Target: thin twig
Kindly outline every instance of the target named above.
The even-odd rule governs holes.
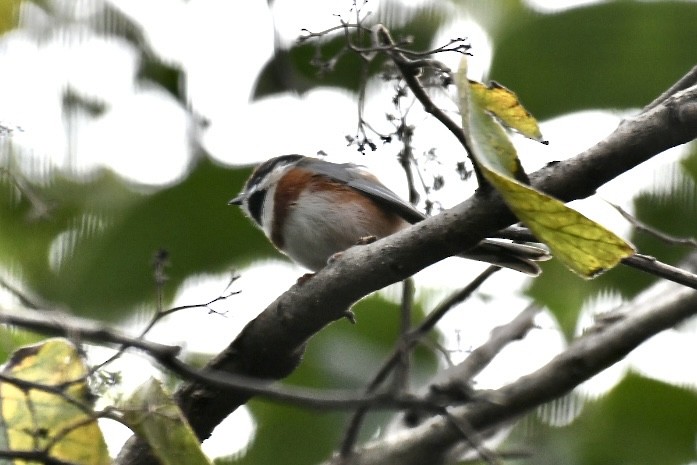
[[[485,447],[478,431],[473,428],[472,425],[463,418],[459,418],[449,413],[447,409],[444,409],[443,414],[447,419],[461,434],[465,440],[477,453],[480,458],[490,465],[498,465],[502,463],[494,452]]]
[[[446,115],[431,99],[420,82],[417,76],[417,69],[425,64],[421,62],[415,63],[410,61],[400,50],[395,49],[394,42],[387,29],[381,25],[376,26],[376,34],[381,42],[384,46],[386,52],[388,52],[393,61],[402,74],[405,81],[416,98],[422,105],[425,111],[433,116],[453,134],[464,148],[468,156],[471,158],[473,153],[462,127]],[[474,168],[478,181],[480,187],[488,186],[481,173],[478,168],[477,164],[473,162]],[[434,61],[430,60],[428,64],[434,66]]]
[[[53,385],[35,382],[9,375],[6,373],[0,373],[0,381],[14,386],[18,389],[24,392],[35,390],[55,395],[60,397],[70,404],[76,407],[84,413],[92,413],[92,408],[79,399],[77,399],[66,393],[66,389],[71,385],[79,383],[85,383],[85,377]]]
[[[75,462],[66,461],[49,455],[47,451],[43,450],[28,451],[24,450],[0,450],[0,458],[7,459],[14,459],[21,460],[27,463],[32,463],[37,462],[46,465],[75,465]]]
[[[240,293],[240,291],[233,291],[227,292],[230,286],[239,278],[239,274],[233,273],[224,291],[225,293],[203,304],[191,304],[174,307],[166,310],[162,310],[163,295],[163,291],[162,287],[166,281],[166,277],[164,273],[164,267],[166,263],[163,258],[162,250],[157,254],[155,266],[155,280],[157,291],[157,310],[146,326],[141,331],[137,338],[142,340],[160,320],[169,315],[183,310],[199,308],[207,308],[212,312],[210,305],[217,302],[222,301],[232,296]],[[123,345],[111,356],[102,362],[92,367],[91,374],[102,369],[122,356],[128,346]]]
[[[32,208],[28,216],[31,221],[41,220],[49,218],[53,208],[50,202],[45,201],[35,190],[34,188],[17,173],[5,167],[0,166],[0,174],[5,174],[18,191],[27,198]]]
[[[27,295],[19,289],[11,284],[3,278],[0,278],[0,286],[6,289],[11,294],[18,299],[23,306],[30,309],[35,310],[39,309],[40,305]]]
[[[0,323],[20,327],[43,334],[68,337],[100,344],[116,344],[141,350],[155,358],[176,357],[181,351],[181,347],[150,342],[140,338],[135,338],[124,335],[108,327],[94,321],[80,318],[55,310],[37,313],[16,312],[5,308],[0,308]]]
[[[398,155],[398,161],[404,172],[406,177],[409,195],[409,202],[416,206],[419,200],[419,194],[415,187],[413,174],[411,170],[411,160],[414,159],[412,146],[413,128],[407,124],[406,117],[402,116],[397,132],[399,138],[402,143],[402,148]]]
[[[638,230],[646,233],[670,245],[683,245],[697,248],[697,239],[693,238],[685,238],[673,236],[658,230],[642,222],[618,205],[608,202],[615,210]]]
[[[636,253],[632,256],[622,259],[622,264],[661,278],[689,287],[693,289],[697,289],[697,274],[666,264],[651,256]],[[497,237],[523,241],[536,242],[537,240],[527,228],[517,226],[507,228],[494,235]]]
[[[532,304],[525,309],[511,321],[503,325],[493,328],[487,341],[483,344],[471,352],[467,358],[457,366],[457,378],[461,381],[469,381],[482,371],[506,345],[516,340],[523,339],[528,332],[535,326],[534,319],[541,309],[538,305]]]
[[[402,297],[401,302],[400,337],[397,346],[399,352],[398,363],[397,363],[393,380],[393,392],[401,392],[406,390],[408,385],[410,365],[410,348],[402,343],[408,336],[411,329],[415,287],[413,278],[409,278],[403,281]]]
[[[452,294],[438,305],[424,320],[421,324],[405,336],[401,345],[393,350],[366,388],[367,393],[374,392],[385,380],[398,361],[402,350],[413,347],[425,335],[433,329],[446,313],[473,294],[489,277],[501,268],[494,266],[489,266],[486,270],[476,277],[473,281],[463,288]],[[340,450],[341,456],[349,456],[358,438],[358,433],[368,409],[358,409],[350,420],[344,435]]]
[[[407,342],[413,347],[422,338],[435,328],[436,324],[451,310],[457,305],[461,303],[472,295],[491,275],[500,270],[500,268],[492,265],[488,267],[466,286],[450,295],[443,301],[438,304],[426,317],[421,324],[405,336]],[[372,384],[374,384],[373,389],[383,382],[386,376],[392,368],[398,351],[394,351],[389,357],[381,369],[377,374]]]
[[[270,385],[268,380],[230,374],[225,372],[199,369],[188,365],[176,357],[181,351],[181,347],[158,344],[138,338],[131,338],[99,325],[92,321],[64,315],[60,322],[57,318],[58,311],[51,312],[52,321],[29,314],[19,315],[5,309],[0,312],[0,322],[49,335],[65,336],[101,344],[116,344],[141,350],[166,369],[186,380],[196,380],[211,386],[245,392],[266,397],[271,400],[319,409],[354,409],[363,407],[393,409],[414,408],[432,409],[430,402],[406,394],[384,393],[372,395],[342,391],[323,391],[310,389],[279,387]],[[22,389],[39,389],[68,397],[61,393],[61,388],[42,385],[5,376],[0,379],[17,385]]]
[[[498,326],[491,330],[488,340],[474,350],[460,363],[438,373],[425,390],[426,399],[430,399],[433,403],[444,407],[471,397],[473,392],[470,384],[473,378],[478,374],[509,344],[514,341],[523,339],[530,330],[535,327],[534,319],[541,309],[536,305],[530,305],[512,320],[504,325]],[[412,427],[424,421],[423,412],[413,411],[408,411],[404,413],[405,423]]]
[[[636,254],[622,260],[623,264],[631,267],[662,278],[697,290],[697,274],[691,273],[680,268],[672,266],[662,262],[651,256],[640,254]]]
[[[426,401],[418,397],[404,393],[375,393],[355,392],[340,390],[324,390],[270,385],[267,380],[231,374],[226,372],[218,371],[204,370],[193,367],[175,358],[156,359],[162,366],[186,380],[194,380],[202,382],[209,386],[247,392],[253,395],[260,395],[270,400],[320,410],[336,410],[373,409],[398,410],[409,408],[417,408],[429,411],[439,408],[430,401]]]

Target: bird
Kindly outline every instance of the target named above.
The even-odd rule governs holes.
[[[239,195],[231,199],[227,204],[240,206],[247,216],[258,226],[277,249],[302,266],[314,272],[321,270],[327,263],[352,246],[385,237],[425,219],[425,215],[388,188],[362,166],[351,163],[336,163],[297,154],[274,157],[257,166],[248,179]],[[539,275],[541,271],[537,262],[550,259],[549,252],[541,247],[492,239],[485,239],[459,256],[515,270],[534,276]]]

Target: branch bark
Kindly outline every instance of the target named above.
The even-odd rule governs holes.
[[[689,317],[697,315],[697,291],[671,283],[657,296],[655,290],[660,286],[665,286],[666,282],[660,282],[629,303],[611,312],[612,318],[601,319],[596,325],[575,341],[563,352],[543,367],[496,391],[481,393],[467,406],[448,409],[450,418],[443,416],[434,418],[418,426],[391,437],[370,443],[355,451],[352,456],[329,460],[323,465],[374,465],[388,463],[398,463],[402,465],[429,463],[448,463],[455,458],[448,453],[464,440],[461,432],[452,423],[452,418],[470,426],[475,431],[487,431],[542,404],[567,393],[582,382],[622,359],[637,346],[659,332],[672,327]],[[697,261],[697,255],[692,255],[693,261]]]
[[[269,379],[280,379],[292,372],[299,362],[306,341],[325,326],[342,317],[352,304],[365,295],[406,278],[429,265],[473,247],[479,241],[516,220],[496,193],[479,191],[473,197],[453,208],[401,232],[372,244],[353,248],[302,285],[293,286],[246,326],[232,344],[209,363],[206,369]],[[697,138],[697,86],[692,86],[669,97],[634,118],[623,121],[613,133],[593,147],[571,159],[551,164],[529,176],[533,186],[564,201],[585,198],[606,182],[667,149]],[[574,359],[555,363],[572,363],[571,376],[565,379],[545,377],[544,373],[513,384],[503,392],[512,402],[505,406],[481,403],[468,407],[463,415],[476,427],[518,414],[536,402],[545,402],[583,381],[575,371],[584,360]],[[215,426],[252,396],[245,391],[220,389],[201,382],[187,382],[176,394],[177,401],[200,438],[207,438]],[[128,441],[117,461],[123,465],[155,463],[147,454],[147,446],[135,437]],[[437,424],[434,429],[442,432],[442,439],[424,435],[419,443],[425,446],[449,443],[459,437],[449,426]],[[622,355],[630,350],[628,343],[613,332],[604,334],[605,350]],[[609,358],[588,361],[600,370],[610,363]],[[577,345],[594,344],[595,339],[584,338]],[[653,326],[658,331],[675,323],[668,318],[668,326]],[[366,457],[375,452],[369,449],[364,452]],[[580,350],[571,354],[576,356],[584,352]]]

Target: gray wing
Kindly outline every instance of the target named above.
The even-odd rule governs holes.
[[[313,158],[305,158],[297,166],[306,167],[317,173],[333,179],[361,192],[377,202],[387,207],[410,223],[415,223],[424,220],[426,216],[381,183],[377,178],[363,170],[357,165],[351,163],[337,164]]]
[[[349,163],[343,164],[336,164],[313,158],[305,158],[298,163],[298,167],[305,167],[316,173],[345,184],[361,192],[380,204],[384,205],[410,223],[416,223],[426,218],[424,215],[381,183],[372,175],[363,170],[357,165]],[[519,271],[534,276],[538,275],[541,271],[536,262],[548,260],[552,257],[546,249],[530,244],[519,244],[489,239],[485,239],[476,246],[459,256],[485,262]]]

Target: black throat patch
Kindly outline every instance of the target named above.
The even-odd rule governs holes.
[[[251,216],[258,225],[262,226],[262,209],[263,205],[267,192],[266,190],[257,190],[247,198],[247,207],[249,212]]]
[[[262,211],[265,197],[267,193],[267,189],[259,189],[258,186],[263,180],[267,176],[279,165],[283,165],[292,163],[304,157],[301,155],[294,154],[290,155],[285,155],[272,158],[263,163],[256,168],[245,185],[245,191],[255,190],[247,199],[247,204],[248,210],[251,216],[258,225],[262,226]]]

